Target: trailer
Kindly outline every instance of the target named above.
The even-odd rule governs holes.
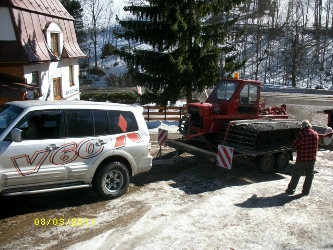
[[[287,168],[290,160],[293,160],[293,151],[291,147],[284,147],[258,152],[253,151],[249,150],[237,150],[237,148],[223,147],[229,149],[233,153],[228,155],[225,150],[212,151],[209,145],[204,143],[191,140],[187,140],[183,138],[179,139],[168,139],[166,142],[167,146],[174,148],[176,151],[174,155],[176,157],[185,152],[194,155],[198,157],[202,160],[218,165],[222,167],[231,169],[232,161],[233,159],[238,158],[249,159],[247,160],[255,161],[257,166],[258,170],[263,173],[270,173],[274,171],[281,171]],[[223,163],[218,164],[219,160],[223,160]]]
[[[260,150],[256,149],[250,149],[243,147],[243,145],[235,143],[232,146],[229,142],[228,146],[220,145],[217,148],[208,141],[201,141],[188,139],[184,137],[176,139],[167,139],[167,131],[160,129],[159,134],[165,133],[166,135],[163,141],[159,141],[160,149],[158,157],[153,160],[153,165],[176,164],[181,160],[179,156],[183,153],[188,153],[197,157],[201,160],[226,168],[231,169],[233,159],[240,158],[252,161],[256,163],[256,166],[259,171],[266,174],[276,171],[283,171],[288,167],[289,161],[293,161],[293,150],[290,145],[274,145]],[[332,143],[332,138],[333,134],[330,130],[326,130],[322,127],[314,126],[314,128],[319,134],[320,139],[319,146],[320,148],[324,149],[333,150],[328,145]],[[162,144],[176,150],[162,156]],[[239,120],[238,123],[247,122]],[[325,134],[320,132],[326,132],[330,132]]]

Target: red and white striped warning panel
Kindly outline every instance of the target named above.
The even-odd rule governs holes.
[[[158,143],[161,147],[165,142],[166,140],[168,135],[168,131],[163,129],[160,129],[159,127],[158,136]]]
[[[232,164],[233,152],[234,149],[232,148],[220,145],[218,145],[218,149],[217,162],[216,164],[221,167],[229,169],[231,169]]]

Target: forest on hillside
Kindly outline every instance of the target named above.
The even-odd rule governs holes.
[[[268,1],[264,1],[256,0],[240,9],[242,13],[241,23],[247,28],[245,35],[238,41],[240,52],[240,57],[247,58],[247,63],[242,72],[245,78],[250,78],[259,79],[268,84],[275,84],[290,85],[306,87],[319,84],[331,85],[333,80],[332,76],[333,56],[332,44],[333,32],[333,1],[329,0],[325,1],[320,0]]]
[[[237,7],[228,12],[206,17],[201,23],[213,23],[217,20],[234,16],[239,18],[233,27],[235,32],[242,31],[243,35],[239,36],[229,33],[225,43],[235,45],[238,61],[246,60],[245,64],[239,71],[241,78],[250,79],[257,79],[267,84],[302,87],[312,87],[321,85],[329,88],[333,82],[332,68],[333,64],[333,46],[331,46],[333,37],[333,0],[245,0]],[[99,67],[108,72],[109,67],[104,68],[102,59],[113,58],[114,62],[112,66],[116,68],[120,60],[113,53],[113,49],[122,49],[135,48],[143,45],[134,40],[125,40],[120,36],[124,30],[119,23],[119,19],[131,18],[122,11],[124,5],[145,5],[148,1],[131,0],[112,0],[63,0],[62,2],[78,1],[82,8],[82,22],[80,28],[85,35],[84,39],[79,38],[80,44],[90,59],[89,64]],[[221,69],[223,66],[223,59],[225,55],[221,55],[218,64]],[[111,72],[108,78],[115,78]]]

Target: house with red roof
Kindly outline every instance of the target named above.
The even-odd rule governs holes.
[[[74,100],[80,99],[79,80],[79,68],[78,59],[86,57],[78,45],[74,25],[74,19],[58,0],[0,0],[0,104],[12,100],[37,99],[44,100],[57,100],[61,99]]]

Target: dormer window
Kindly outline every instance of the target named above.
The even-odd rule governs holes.
[[[59,56],[59,34],[57,33],[50,33],[51,41],[51,51],[57,56]]]
[[[61,52],[63,45],[63,33],[61,28],[59,24],[52,22],[48,22],[45,28],[45,34],[47,42],[48,45],[53,54],[59,57],[61,55],[62,51]]]

